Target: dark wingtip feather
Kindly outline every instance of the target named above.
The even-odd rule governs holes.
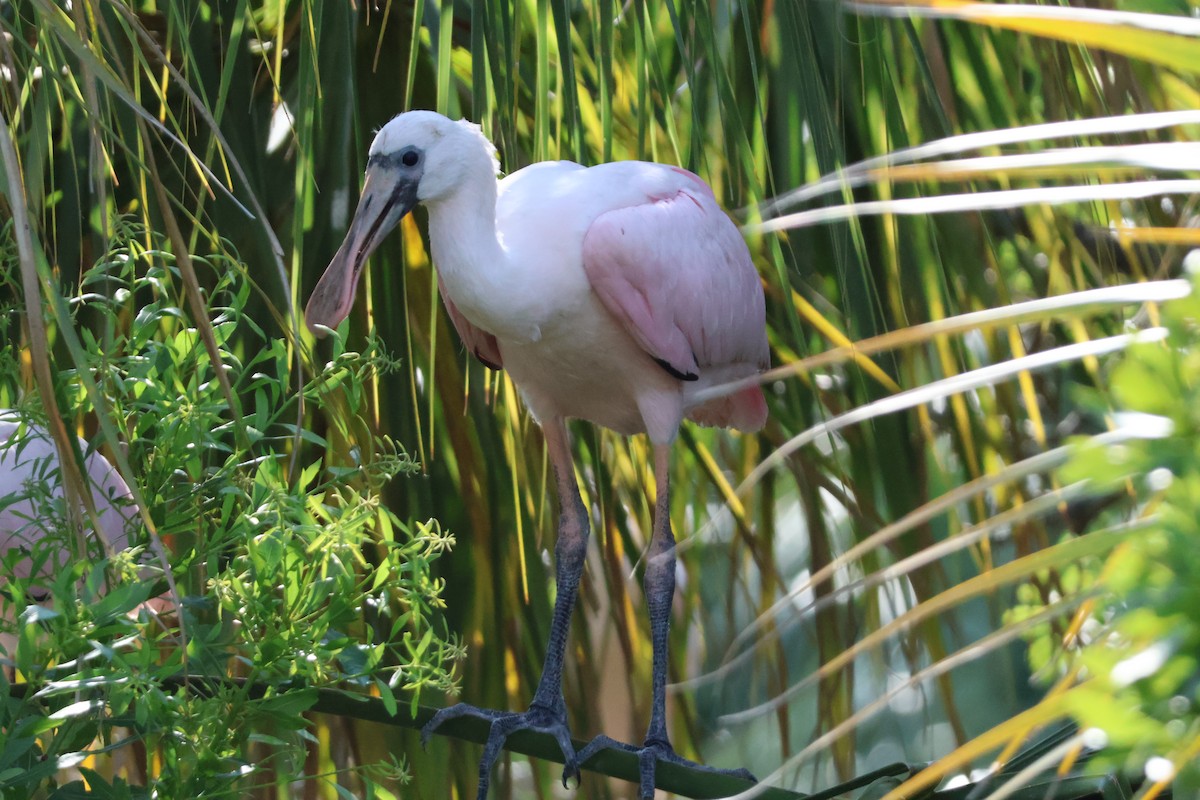
[[[474,352],[474,356],[486,367],[494,371],[501,371],[502,367],[481,355],[480,351],[477,348]]]
[[[669,374],[677,379],[684,381],[694,381],[698,380],[698,375],[690,372],[681,372],[664,359],[654,357],[654,361]]]

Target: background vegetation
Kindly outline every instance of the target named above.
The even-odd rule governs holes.
[[[419,214],[375,256],[359,306],[337,342],[314,344],[294,316],[345,231],[372,131],[404,108],[430,108],[483,123],[510,171],[542,158],[659,160],[696,170],[745,223],[766,290],[774,363],[769,428],[754,438],[688,429],[676,451],[674,513],[685,568],[673,626],[675,743],[718,766],[746,766],[775,784],[813,792],[894,762],[940,761],[909,779],[904,768],[870,792],[907,792],[999,762],[1011,768],[986,789],[1156,797],[1200,747],[1196,708],[1194,303],[1163,312],[1152,301],[1180,296],[1183,257],[1196,243],[1198,93],[1195,5],[1159,0],[1080,7],[927,3],[527,2],[25,2],[0,4],[7,229],[0,293],[0,404],[55,418],[101,441],[147,509],[146,531],[166,541],[184,602],[183,624],[124,617],[147,593],[113,574],[102,621],[71,610],[94,608],[98,584],[58,575],[46,632],[37,637],[26,612],[16,674],[40,693],[8,701],[0,743],[0,793],[50,797],[81,772],[92,792],[123,797],[156,783],[163,797],[208,794],[465,796],[473,792],[477,748],[440,738],[422,755],[414,733],[334,716],[302,717],[322,685],[354,686],[400,704],[439,701],[453,661],[462,698],[484,706],[523,708],[539,672],[553,589],[548,559],[556,514],[540,438],[507,380],[467,360],[438,306]],[[596,528],[565,684],[576,734],[639,740],[648,714],[649,645],[637,580],[651,512],[646,444],[579,425],[574,449]],[[514,758],[495,784],[498,796],[551,795],[559,772],[551,762]],[[197,693],[173,683],[185,652],[192,670],[248,679],[266,695]],[[583,796],[628,796],[628,785],[585,774]],[[1136,329],[1150,329],[1127,363],[1112,366]],[[1072,436],[1093,441],[1062,473]]]

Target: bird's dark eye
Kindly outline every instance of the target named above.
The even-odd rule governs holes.
[[[400,158],[402,165],[409,167],[415,166],[420,161],[420,154],[415,150],[407,150],[401,154]]]

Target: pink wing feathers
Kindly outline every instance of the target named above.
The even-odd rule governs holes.
[[[476,326],[466,319],[454,304],[445,288],[441,276],[438,276],[438,288],[448,314],[460,338],[468,350],[473,355],[486,366],[494,370],[502,370],[503,364],[496,337]]]
[[[769,349],[765,334],[765,312],[761,284],[739,230],[720,208],[707,185],[689,172],[677,170],[692,180],[669,196],[648,198],[646,203],[602,213],[590,227],[583,241],[583,265],[594,292],[646,352],[675,377],[685,381],[697,380],[708,368],[731,377],[729,367],[745,376],[769,367]],[[754,430],[765,424],[766,407],[760,388],[752,387],[693,410],[689,415],[698,422]]]

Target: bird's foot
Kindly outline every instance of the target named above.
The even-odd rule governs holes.
[[[535,703],[524,713],[500,711],[480,708],[466,703],[461,703],[441,710],[421,729],[421,741],[423,748],[435,730],[445,722],[462,717],[473,717],[491,722],[489,732],[479,767],[477,800],[486,800],[490,781],[492,767],[509,736],[519,730],[531,730],[551,735],[556,739],[564,757],[563,786],[567,787],[569,778],[579,779],[578,760],[566,722],[565,710],[549,708]]]
[[[578,764],[584,764],[593,754],[608,749],[616,749],[637,754],[639,761],[639,800],[653,800],[657,762],[666,762],[709,773],[730,776],[757,783],[757,778],[746,769],[721,769],[706,766],[677,755],[668,741],[660,739],[648,740],[640,747],[615,740],[605,735],[599,735],[588,743],[577,755]]]

